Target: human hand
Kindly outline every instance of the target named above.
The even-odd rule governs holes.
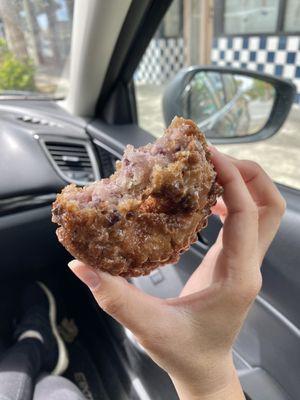
[[[70,268],[79,278],[89,286],[99,306],[130,330],[155,362],[168,372],[176,388],[181,399],[244,399],[243,394],[233,365],[231,351],[233,342],[241,327],[249,309],[261,286],[260,264],[279,226],[281,217],[285,208],[285,203],[276,187],[262,169],[252,162],[237,160],[219,153],[216,149],[212,149],[212,159],[218,174],[218,180],[224,188],[223,201],[219,201],[212,210],[223,219],[224,224],[216,242],[211,248],[198,268],[190,278],[178,298],[160,299],[148,295],[140,291],[121,277],[115,277],[103,272],[93,270],[77,260],[70,263]]]

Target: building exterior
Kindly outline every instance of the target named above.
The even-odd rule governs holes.
[[[300,103],[300,0],[295,0],[215,0],[214,9],[214,36],[211,54],[211,60],[213,64],[244,68],[255,70],[290,79],[294,82],[297,88],[296,102]]]
[[[269,73],[277,76],[291,79],[297,87],[297,94],[296,101],[300,104],[300,0],[174,0],[158,31],[152,40],[135,75],[136,83],[161,85],[168,81],[178,70],[187,65],[204,64],[212,63],[216,65],[243,68]]]
[[[163,84],[168,81],[171,77],[183,67],[185,63],[184,50],[183,27],[183,0],[174,0],[154,37],[151,41],[137,70],[134,78],[137,83],[144,84],[153,84],[158,85]]]
[[[213,31],[213,0],[174,0],[166,14],[159,28],[151,42],[143,58],[135,75],[135,82],[142,84],[164,84],[177,72],[185,66],[202,63],[210,63],[210,54]]]

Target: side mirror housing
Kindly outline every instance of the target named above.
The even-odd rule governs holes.
[[[278,131],[286,119],[295,98],[296,89],[292,82],[265,74],[242,69],[208,66],[193,66],[180,71],[165,89],[163,100],[163,112],[166,125],[167,127],[175,115],[193,119],[204,132],[211,142],[216,144],[250,142],[267,139]]]

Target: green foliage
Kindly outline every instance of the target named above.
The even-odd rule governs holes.
[[[8,51],[7,45],[5,40],[6,39],[0,38],[0,54],[1,56]]]
[[[274,88],[269,83],[262,81],[258,79],[254,79],[253,82],[252,87],[251,89],[247,91],[247,93],[251,98],[253,100],[257,99],[264,100],[272,99],[274,96]]]
[[[21,60],[16,57],[8,48],[5,39],[0,39],[0,92],[8,90],[27,91],[35,91],[35,86],[34,79],[35,69],[32,63],[29,59],[27,60]]]

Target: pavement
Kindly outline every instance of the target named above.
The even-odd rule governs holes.
[[[290,114],[281,129],[272,137],[264,141],[241,144],[217,145],[218,149],[225,153],[241,159],[249,159],[257,162],[264,168],[274,181],[300,190],[300,105],[293,105]],[[163,85],[158,86],[154,85],[136,85],[136,92],[139,122],[140,126],[149,132],[155,137],[161,136],[165,127],[162,110],[162,97],[164,89]]]

